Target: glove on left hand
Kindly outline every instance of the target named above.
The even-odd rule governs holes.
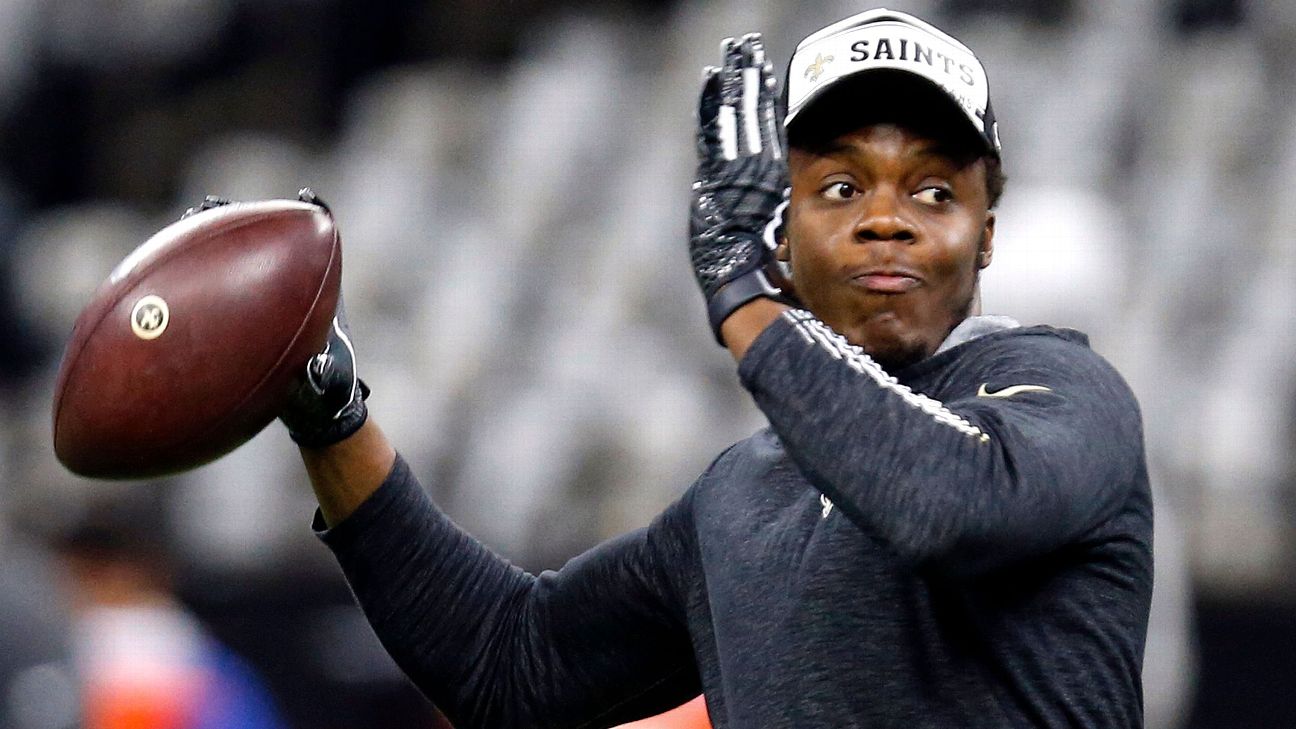
[[[699,127],[697,135],[698,169],[693,191],[690,226],[690,253],[696,277],[707,301],[709,322],[718,341],[723,344],[719,330],[724,320],[744,303],[761,296],[792,303],[765,273],[765,266],[774,265],[772,254],[786,201],[789,183],[775,75],[758,34],[750,34],[737,41],[728,38],[722,43],[723,67],[707,67],[699,107]]]

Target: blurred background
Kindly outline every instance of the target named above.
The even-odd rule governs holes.
[[[83,718],[107,729],[161,727],[188,711],[219,727],[435,727],[434,716],[374,641],[329,555],[308,529],[314,504],[293,446],[277,424],[233,455],[182,477],[151,484],[93,484],[65,473],[51,455],[49,406],[62,345],[80,308],[119,259],[208,193],[243,199],[290,196],[308,184],[333,206],[346,243],[345,293],[373,411],[445,510],[498,551],[531,570],[553,568],[599,540],[643,524],[684,489],[718,451],[764,423],[709,335],[684,249],[694,105],[702,65],[717,62],[720,38],[759,29],[782,64],[801,36],[870,5],[836,1],[480,0],[0,0],[0,472],[0,729],[71,727]],[[1010,177],[985,290],[986,312],[1084,329],[1141,397],[1157,497],[1157,585],[1144,681],[1150,728],[1296,727],[1296,305],[1296,94],[1296,5],[1282,0],[897,0],[889,4],[937,23],[976,49],[988,68]]]

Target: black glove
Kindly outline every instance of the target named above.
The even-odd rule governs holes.
[[[296,380],[280,417],[295,442],[304,447],[319,448],[334,444],[352,435],[366,422],[368,415],[365,401],[371,391],[357,375],[355,351],[349,332],[341,295],[324,348],[307,362],[301,377]],[[331,214],[330,208],[307,187],[299,191],[299,200],[320,206]]]
[[[318,448],[334,444],[352,435],[366,422],[368,415],[365,401],[371,391],[356,374],[355,354],[347,326],[343,304],[340,299],[328,338],[322,351],[308,360],[302,375],[293,385],[287,402],[279,416],[294,441],[303,447]]]
[[[773,251],[789,186],[782,121],[773,66],[766,58],[760,34],[749,34],[737,41],[727,38],[722,44],[723,66],[706,68],[699,106],[699,126],[697,135],[698,169],[693,188],[690,227],[690,252],[695,274],[707,302],[709,322],[717,339],[723,345],[719,330],[724,320],[747,301],[763,296],[788,303],[795,303],[772,283],[767,268],[774,271]]]

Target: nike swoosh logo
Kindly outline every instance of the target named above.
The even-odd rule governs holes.
[[[984,382],[979,388],[977,394],[978,397],[994,398],[1008,398],[1024,392],[1050,392],[1051,388],[1039,385],[1014,385],[992,392],[988,390]]]

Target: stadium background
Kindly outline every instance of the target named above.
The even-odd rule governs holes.
[[[80,306],[119,258],[208,192],[240,198],[287,197],[309,184],[334,206],[346,245],[345,290],[373,410],[442,504],[462,524],[522,566],[547,569],[603,538],[641,524],[682,490],[717,451],[762,424],[706,330],[682,244],[693,150],[691,116],[701,66],[715,61],[720,37],[761,29],[776,58],[786,59],[798,37],[866,6],[854,3],[475,0],[0,0],[0,532],[8,559],[24,545],[51,576],[48,546],[98,519],[174,561],[179,604],[259,671],[290,727],[428,727],[429,711],[376,646],[327,553],[306,528],[313,503],[292,446],[277,426],[220,463],[160,484],[108,485],[80,481],[59,469],[49,450],[49,398],[61,345]],[[1289,191],[1296,176],[1296,5],[1278,0],[1118,0],[1102,1],[916,0],[889,4],[933,20],[974,46],[988,66],[1010,180],[985,288],[987,311],[1082,328],[1131,381],[1143,404],[1158,501],[1158,583],[1146,678],[1149,727],[1296,727],[1296,548],[1296,210]],[[27,590],[33,572],[0,572],[0,591]]]

